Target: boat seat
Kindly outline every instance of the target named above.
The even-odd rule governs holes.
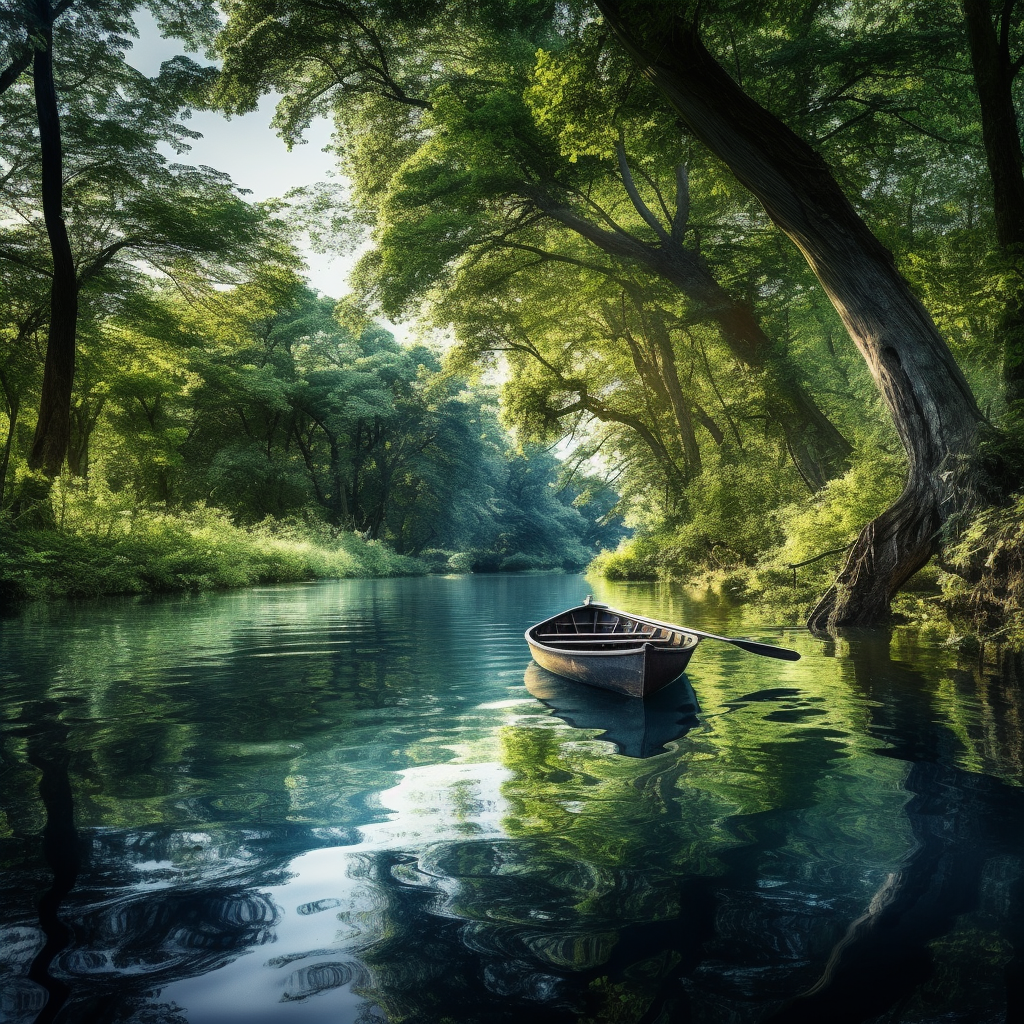
[[[553,633],[535,634],[537,639],[571,639],[590,640],[607,638],[616,639],[651,639],[664,638],[664,633],[640,632],[631,633],[623,632],[585,633]]]
[[[651,643],[668,644],[672,643],[672,637],[661,637],[637,636],[632,638],[618,637],[576,638],[569,636],[559,636],[555,637],[536,637],[537,640],[541,640],[550,645],[586,645],[592,647],[606,645],[636,646],[641,643]]]

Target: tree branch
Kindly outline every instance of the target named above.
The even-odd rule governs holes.
[[[687,230],[690,210],[690,203],[688,169],[685,163],[680,163],[675,167],[676,190],[676,212],[671,222],[671,240],[680,244]]]
[[[616,145],[619,169],[622,176],[624,187],[634,207],[643,219],[663,241],[669,241],[670,237],[659,220],[643,201],[639,194],[627,162],[622,133],[620,128],[620,137]]]

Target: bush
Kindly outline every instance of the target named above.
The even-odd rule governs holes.
[[[450,556],[448,566],[451,571],[457,573],[468,573],[473,571],[474,556],[468,552],[459,552]]]
[[[550,564],[534,556],[521,553],[516,553],[501,560],[499,564],[499,572],[518,572],[551,568]]]
[[[549,557],[529,554],[521,552],[505,555],[499,552],[476,549],[471,551],[452,554],[447,561],[449,571],[461,573],[485,573],[539,571],[567,568],[566,564],[554,561]],[[577,570],[587,563],[585,558],[577,561],[570,557],[569,563]],[[424,552],[421,558],[428,554]]]
[[[876,455],[871,463],[859,463],[842,476],[829,482],[809,501],[785,507],[776,515],[783,541],[761,554],[749,576],[747,596],[756,602],[791,605],[797,617],[803,617],[832,583],[845,558],[847,550],[864,526],[891,504],[899,494],[905,475],[905,466],[901,458]],[[797,564],[810,559],[818,559],[805,565]],[[794,577],[793,564],[798,566]]]
[[[975,516],[956,542],[947,547],[945,554],[947,572],[940,577],[944,602],[950,614],[970,631],[987,640],[1006,643],[1018,650],[1024,649],[1024,495],[1008,507],[989,507]]]
[[[453,552],[441,549],[426,549],[419,554],[418,558],[426,565],[429,572],[434,573],[446,573],[451,568],[450,561],[454,554]]]
[[[472,550],[467,552],[459,552],[452,555],[449,559],[448,565],[451,572],[462,573],[478,572],[485,573],[499,571],[502,556],[498,553],[478,550]]]
[[[470,553],[472,558],[471,567],[471,571],[475,573],[494,573],[500,571],[500,566],[503,556],[498,552],[478,550],[474,550]]]
[[[649,537],[638,537],[633,539],[623,541],[615,551],[602,551],[591,563],[590,570],[595,574],[611,581],[647,581],[659,579],[659,569],[656,556],[658,552],[655,542]]]
[[[374,577],[421,574],[427,570],[421,562],[395,554],[384,546],[348,532],[326,537],[316,524],[307,532],[301,522],[276,523],[270,520],[251,528],[236,527],[223,511],[202,507],[174,514],[157,509],[98,511],[91,517],[83,512],[84,501],[62,509],[63,528],[17,532],[0,526],[0,594],[9,598],[72,597],[214,589],[327,578]]]

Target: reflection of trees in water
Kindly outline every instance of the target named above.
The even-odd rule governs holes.
[[[85,1019],[87,1006],[148,1006],[146,990],[214,969],[273,934],[274,910],[256,890],[296,853],[355,839],[349,824],[388,816],[365,805],[367,794],[392,787],[396,771],[425,758],[424,750],[407,752],[419,715],[455,698],[452,655],[438,644],[425,645],[410,627],[397,636],[392,619],[408,623],[466,618],[458,600],[438,601],[436,594],[397,593],[386,580],[343,607],[336,594],[281,593],[282,613],[268,622],[266,599],[257,598],[247,623],[235,599],[145,604],[109,602],[90,609],[81,630],[76,606],[52,613],[60,628],[41,643],[37,608],[0,637],[0,662],[5,667],[2,820],[4,930],[0,969],[4,989],[1,1016],[32,1021],[43,1008],[45,992],[24,978],[32,962],[53,995],[70,982],[74,1014]],[[291,1001],[344,984],[346,960],[299,966],[284,990]],[[63,934],[61,919],[74,921],[75,948],[65,953],[40,930],[36,902],[49,891],[49,930]],[[289,820],[304,821],[263,845],[239,837],[238,827]],[[65,859],[63,867],[41,849],[40,836],[54,834]],[[74,875],[66,866],[80,849],[86,866],[69,901]],[[74,838],[74,816],[86,823],[100,822],[108,829]],[[27,745],[11,722],[19,707],[34,739]],[[57,786],[45,806],[38,789],[41,771]],[[53,692],[52,708],[37,707],[39,692]],[[320,839],[310,833],[315,823],[330,827]],[[460,681],[478,690],[474,674]],[[144,893],[154,881],[168,888]],[[162,864],[155,876],[144,864]]]
[[[75,936],[74,945],[56,956],[50,969],[71,994],[59,1020],[87,1021],[124,1020],[171,1023],[179,1018],[159,1001],[159,990],[171,983],[204,975],[261,946],[268,949],[268,967],[282,971],[282,1000],[299,1001],[340,986],[363,983],[368,975],[356,959],[338,959],[340,949],[311,951],[320,961],[301,956],[276,961],[269,956],[281,913],[264,890],[287,882],[289,862],[298,854],[337,842],[304,829],[282,828],[255,833],[91,832],[81,838],[87,862],[75,890],[59,910]],[[3,934],[6,973],[2,1020],[29,1024],[44,1008],[45,992],[28,982],[17,982],[43,943],[32,906],[26,906]],[[371,942],[381,930],[375,921],[360,941]],[[22,876],[5,878],[15,896]]]
[[[278,971],[284,1004],[320,999],[346,986],[412,1023],[534,1020],[699,1021],[932,1021],[935,1006],[961,1024],[1004,1013],[1006,982],[1021,978],[1021,792],[984,775],[1020,770],[1021,689],[994,672],[915,673],[890,657],[887,642],[856,641],[854,655],[823,667],[836,677],[814,692],[797,677],[776,686],[699,677],[701,702],[725,713],[644,763],[608,756],[608,745],[547,719],[502,733],[508,839],[480,838],[436,844],[416,855],[339,851],[357,882],[348,901],[329,891],[297,908],[276,908],[266,895],[298,853],[357,839],[350,827],[376,814],[361,804],[368,792],[394,785],[394,770],[436,752],[413,753],[415,717],[456,691],[443,653],[419,661],[416,643],[394,646],[369,612],[352,653],[247,661],[288,642],[280,633],[234,634],[229,679],[189,667],[127,688],[113,670],[95,671],[89,702],[65,733],[66,771],[85,817],[114,827],[80,831],[84,870],[60,914],[75,927],[75,946],[58,954],[52,968],[73,989],[67,1019],[176,1020],[155,990],[221,967],[248,950],[261,949],[260,970]],[[19,981],[43,947],[35,903],[54,883],[38,842],[45,823],[36,770],[7,719],[2,804],[11,826],[1,841],[5,919],[0,968],[5,990],[0,1016],[28,1024],[42,1009],[42,989]],[[335,942],[275,957],[269,943],[284,913],[338,922]],[[243,832],[261,817],[269,823],[297,814],[304,823]],[[264,703],[252,700],[257,668],[273,695]],[[51,677],[88,675],[60,667],[54,654]],[[329,821],[338,831],[319,833],[311,825]]]
[[[527,1003],[541,1020],[571,1013],[596,1019],[615,1008],[620,1020],[834,1022],[933,1020],[936,1011],[964,1024],[1003,1017],[1020,973],[1021,851],[1024,793],[998,780],[958,768],[958,734],[936,714],[927,679],[892,660],[884,637],[854,658],[856,701],[871,708],[867,732],[891,744],[884,761],[862,753],[853,768],[840,731],[804,727],[789,734],[789,749],[763,744],[774,807],[728,818],[733,842],[721,842],[713,801],[688,801],[686,770],[670,753],[639,770],[587,755],[587,746],[553,729],[509,729],[505,736],[505,762],[516,774],[505,787],[512,839],[442,845],[395,871],[403,883],[436,895],[409,905],[385,877],[380,885],[392,895],[394,934],[364,954],[374,967],[372,996],[396,1016],[426,1022],[441,1020],[447,1006],[459,1020],[512,1019]],[[799,722],[800,707],[766,711],[760,721]],[[750,694],[751,701],[792,701],[793,690]],[[906,765],[892,777],[903,785],[886,797],[887,763]],[[864,773],[844,785],[833,778],[844,771]],[[855,817],[843,804],[857,802]]]
[[[947,1019],[975,1023],[982,1004],[993,1019],[1009,1019],[1024,1007],[1024,905],[1021,850],[1024,837],[1024,791],[990,776],[968,772],[955,765],[966,752],[960,749],[966,734],[946,723],[957,715],[946,693],[947,716],[922,715],[934,683],[890,656],[888,637],[859,636],[853,664],[858,687],[874,704],[871,732],[892,746],[877,753],[912,763],[903,786],[911,798],[905,810],[916,845],[835,947],[816,984],[772,1019],[780,1024],[815,1024],[821,1020],[859,1022],[902,1003],[903,1020],[925,1020],[941,1005]],[[971,686],[984,714],[989,696],[979,679],[960,672],[951,676],[955,685]],[[1007,751],[1019,750],[1020,737],[1004,734]]]
[[[80,822],[122,828],[225,825],[295,819],[333,824],[364,813],[338,808],[340,778],[342,802],[393,785],[393,773],[437,753],[419,732],[422,750],[409,750],[423,715],[453,710],[461,684],[474,696],[479,692],[478,658],[467,645],[461,655],[435,639],[483,614],[456,588],[423,592],[392,581],[354,582],[349,586],[169,600],[150,603],[109,601],[90,608],[28,609],[0,633],[0,662],[5,672],[3,704],[13,710],[59,680],[53,697],[65,707],[79,703],[68,739]],[[21,781],[15,773],[0,801],[19,820],[14,830],[28,834],[37,828],[28,819],[38,812],[37,779],[30,771]],[[424,644],[419,624],[428,622],[431,642]]]
[[[54,960],[72,939],[72,933],[60,916],[61,905],[75,885],[80,869],[79,844],[74,815],[74,801],[69,770],[68,727],[61,719],[62,706],[55,701],[41,700],[22,703],[18,719],[4,731],[13,739],[0,747],[5,777],[16,783],[35,782],[42,817],[40,840],[27,850],[25,844],[15,854],[29,872],[12,885],[9,880],[10,854],[15,852],[15,842],[3,843],[4,887],[21,891],[9,905],[14,912],[12,923],[5,928],[14,946],[3,958],[5,973],[16,965],[22,966],[21,977],[5,990],[3,1003],[20,1016],[32,1012],[39,1024],[47,1024],[55,1019],[70,994],[67,986],[50,970]],[[9,827],[16,821],[5,806],[5,824]],[[11,746],[21,747],[23,757],[11,757]],[[35,884],[26,891],[25,881]],[[15,770],[5,771],[12,762]],[[25,766],[33,771],[17,770]]]
[[[152,990],[171,981],[207,973],[248,949],[271,941],[278,913],[269,898],[255,889],[271,883],[287,861],[281,850],[270,864],[242,840],[214,846],[207,835],[179,833],[149,834],[98,832],[83,835],[81,848],[87,852],[88,867],[80,875],[78,888],[61,906],[60,915],[74,933],[74,946],[59,952],[49,967],[68,994],[68,1007],[60,1019],[83,1020],[121,1019],[152,1004]],[[43,1000],[38,995],[29,999],[41,1011]],[[24,1013],[12,1019],[33,1020]]]
[[[969,695],[976,706],[976,714],[969,716],[957,713],[957,700],[945,700],[943,711],[949,711],[950,724],[964,744],[968,765],[972,769],[1002,777],[1024,779],[1024,656],[1011,652],[983,650],[974,663],[968,666],[962,665],[948,672],[948,690],[951,697]]]
[[[425,1024],[447,1020],[466,1022],[515,1021],[565,1022],[598,1009],[597,989],[611,962],[641,973],[640,984],[657,985],[659,977],[688,954],[701,935],[701,927],[678,928],[678,914],[689,917],[693,926],[704,913],[684,886],[668,893],[640,871],[602,870],[568,859],[572,851],[559,841],[492,839],[436,844],[415,860],[376,857],[374,881],[385,904],[386,932],[360,954],[372,974],[362,993],[383,1007],[389,1018]],[[669,928],[650,923],[624,924],[617,911],[626,900],[638,913],[645,904],[668,896],[677,915]],[[616,896],[599,910],[581,915],[578,905],[598,892]]]

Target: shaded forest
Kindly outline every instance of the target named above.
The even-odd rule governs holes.
[[[71,4],[52,9],[52,53],[37,46],[43,8],[25,7],[20,43],[16,13],[8,13],[10,63],[3,77],[2,277],[4,321],[0,376],[4,396],[0,504],[4,530],[0,577],[14,595],[126,592],[243,584],[260,580],[433,571],[582,569],[601,547],[614,546],[624,532],[613,510],[618,495],[581,471],[565,476],[547,446],[517,441],[499,421],[493,387],[443,367],[439,346],[400,343],[365,317],[346,327],[333,301],[305,285],[296,240],[301,213],[286,203],[252,204],[222,172],[188,165],[188,113],[207,95],[216,75],[184,57],[167,62],[156,79],[145,78],[127,63],[137,4]],[[47,121],[40,102],[49,73],[57,119]],[[195,29],[210,9],[195,5],[178,13]],[[48,194],[55,170],[59,195]]]
[[[1024,171],[1017,115],[1024,7],[1014,2],[835,4],[690,3],[229,0],[217,11],[203,0],[151,0],[162,29],[194,48],[147,79],[126,64],[138,4],[130,0],[20,0],[4,7],[2,69],[0,411],[7,580],[26,579],[41,549],[32,536],[123,537],[124,522],[217,510],[222,529],[276,523],[337,538],[344,530],[440,569],[582,567],[619,579],[678,579],[734,598],[778,603],[820,629],[881,622],[902,590],[923,578],[970,629],[1017,642],[1021,637],[1021,403],[1024,390]],[[271,204],[249,203],[222,173],[186,164],[191,108],[242,114],[276,93],[278,132],[297,144],[315,117],[331,117],[345,190],[318,189]],[[362,249],[348,295],[339,305],[308,290],[295,245],[304,228],[325,248]],[[415,320],[451,345],[399,344],[378,325],[382,318]]]

